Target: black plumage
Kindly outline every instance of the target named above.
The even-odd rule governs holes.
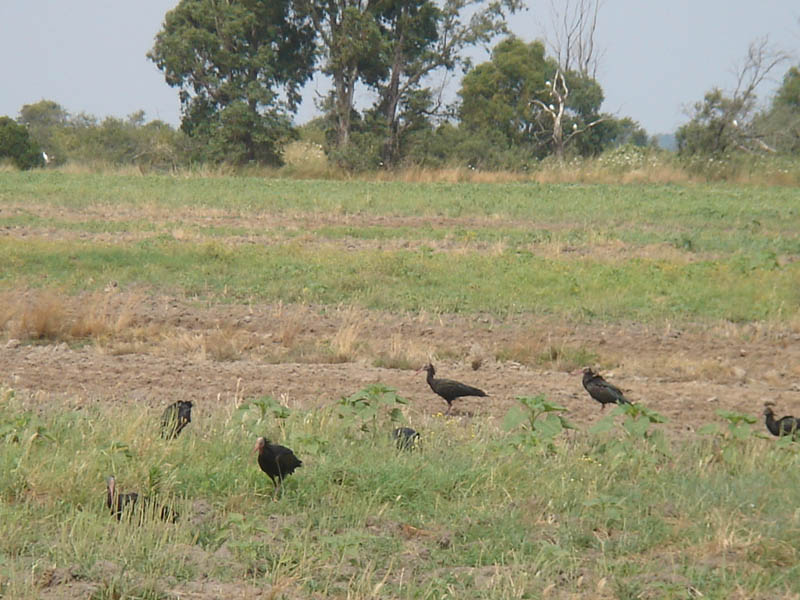
[[[178,401],[166,407],[162,415],[162,438],[167,439],[173,439],[177,437],[187,424],[191,423],[191,412],[193,405],[191,401]]]
[[[420,434],[415,430],[409,427],[398,427],[393,430],[392,437],[395,441],[398,449],[405,450],[411,450],[418,445],[420,438]]]
[[[121,520],[127,509],[129,518],[134,514],[135,507],[139,499],[139,494],[133,492],[122,494],[118,493],[116,489],[116,481],[114,476],[108,476],[107,483],[106,506],[117,520]],[[179,516],[178,512],[167,506],[163,506],[155,505],[155,511],[159,513],[160,518],[165,521],[175,522]],[[142,501],[144,505],[141,516],[147,511],[150,505],[150,500],[144,497]]]
[[[608,382],[600,375],[596,373],[590,368],[586,367],[583,371],[583,377],[582,382],[584,387],[593,399],[601,403],[603,410],[606,404],[630,404],[630,402],[619,388]]]
[[[260,467],[271,479],[276,488],[282,483],[283,478],[293,473],[297,467],[302,466],[302,461],[296,457],[292,450],[286,447],[275,444],[271,444],[267,438],[263,437],[258,437],[254,450],[258,453],[258,463]]]
[[[800,419],[790,416],[785,416],[776,420],[772,407],[766,404],[763,412],[765,419],[767,429],[775,436],[781,436],[790,435],[794,438],[798,436],[798,429],[800,429]]]
[[[448,406],[448,414],[452,407],[452,402],[457,398],[468,396],[483,397],[487,396],[486,392],[478,388],[456,381],[448,379],[434,377],[436,371],[434,366],[430,362],[421,369],[427,371],[427,382],[433,391],[447,402]]]
[[[123,512],[128,505],[134,506],[138,500],[138,494],[134,492],[119,495],[116,491],[114,475],[107,478],[107,493],[106,506],[110,509],[112,516],[115,516],[117,520],[121,520]]]

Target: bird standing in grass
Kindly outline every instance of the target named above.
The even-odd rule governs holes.
[[[297,458],[291,449],[277,444],[271,444],[267,438],[263,437],[259,437],[254,448],[254,452],[258,452],[258,462],[259,466],[271,479],[277,491],[278,486],[282,483],[283,478],[293,473],[297,467],[302,466],[302,461]]]
[[[177,401],[166,408],[162,415],[162,438],[167,439],[173,439],[177,437],[185,426],[191,422],[191,412],[193,405],[191,401]]]
[[[116,481],[114,475],[107,477],[107,485],[106,506],[117,520],[121,520],[126,508],[130,506],[128,518],[132,516],[139,498],[139,494],[133,492],[122,494],[118,493],[116,489]],[[144,512],[139,515],[140,521],[149,507],[154,506],[160,517],[163,521],[175,522],[179,516],[177,512],[168,506],[160,506],[157,504],[151,504],[150,499],[146,497],[142,499],[143,506],[142,511]]]
[[[128,505],[134,506],[138,500],[138,494],[134,492],[123,494],[118,494],[116,490],[116,483],[114,475],[107,478],[107,493],[106,506],[110,509],[111,513],[117,520],[121,520],[123,512]]]
[[[447,402],[448,405],[447,414],[449,414],[452,408],[452,402],[457,398],[468,396],[483,397],[487,396],[486,392],[478,388],[456,381],[448,379],[434,377],[436,371],[434,366],[430,362],[421,369],[427,371],[427,382],[433,391]]]
[[[764,415],[767,429],[775,436],[781,436],[790,435],[795,439],[798,434],[798,429],[800,429],[800,419],[790,416],[785,416],[777,420],[775,418],[771,403],[766,403],[763,414]]]
[[[420,435],[417,431],[409,427],[398,427],[393,430],[392,437],[395,441],[398,449],[405,450],[413,450],[415,446],[419,443]]]
[[[626,398],[621,390],[607,381],[600,375],[594,372],[591,368],[588,367],[583,370],[583,386],[592,398],[601,403],[603,411],[606,404],[616,403],[617,404],[630,404],[630,401]]]

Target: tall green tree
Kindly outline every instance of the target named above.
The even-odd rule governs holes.
[[[66,154],[58,134],[68,126],[70,118],[69,114],[58,102],[43,99],[36,103],[24,105],[21,109],[18,121],[27,126],[31,136],[42,148],[47,154],[51,165],[59,165],[66,161]]]
[[[312,18],[322,46],[323,71],[331,77],[334,85],[325,107],[333,117],[336,147],[342,152],[351,142],[353,128],[368,124],[373,138],[381,138],[379,154],[386,162],[396,162],[401,151],[403,134],[419,130],[421,122],[436,110],[435,93],[430,87],[430,77],[436,72],[447,72],[468,64],[465,50],[475,45],[488,42],[506,29],[505,16],[523,6],[521,0],[302,0]],[[367,114],[358,115],[354,103],[356,87],[360,84],[373,90],[378,98]]]
[[[792,110],[800,111],[800,66],[792,66],[785,75],[781,86],[776,93],[774,100],[774,105],[780,107],[786,107]]]
[[[45,166],[41,148],[31,137],[26,127],[3,115],[0,119],[0,161],[9,160],[20,169],[26,170],[31,168]]]
[[[792,66],[785,75],[782,84],[773,98],[770,107],[754,119],[754,126],[764,133],[768,145],[780,152],[796,154],[800,153],[800,70],[799,66]]]
[[[373,84],[386,74],[386,63],[384,41],[376,16],[375,2],[367,0],[298,0],[305,14],[310,16],[321,47],[322,63],[322,72],[331,78],[333,87],[324,105],[334,124],[336,148],[344,148],[348,146],[354,118],[358,119],[354,107],[356,87],[359,82]]]
[[[736,88],[731,92],[725,92],[716,86],[706,93],[703,100],[694,104],[690,121],[679,128],[676,134],[679,155],[721,155],[732,151],[755,152],[772,152],[776,149],[767,142],[767,136],[759,118],[757,91],[773,70],[788,59],[788,54],[770,47],[767,37],[750,43],[745,59],[737,72]]]
[[[162,27],[148,56],[164,74],[168,85],[179,88],[182,107],[182,130],[200,142],[204,154],[211,159],[239,164],[251,161],[268,164],[280,164],[282,145],[291,133],[290,114],[296,111],[300,98],[300,88],[312,75],[315,47],[315,31],[310,21],[296,10],[293,0],[181,0],[177,7],[167,13]]]
[[[459,111],[462,126],[474,132],[500,132],[508,146],[514,146],[540,158],[550,153],[563,154],[564,148],[569,142],[593,127],[601,118],[599,111],[603,98],[602,88],[593,78],[571,71],[564,73],[555,59],[547,57],[543,43],[539,41],[527,43],[510,36],[494,47],[490,61],[480,64],[464,77],[459,94],[462,100]],[[584,152],[591,152],[593,147],[588,145]]]
[[[468,68],[470,64],[465,50],[480,44],[488,44],[498,35],[507,32],[506,17],[523,7],[521,0],[505,0],[489,2],[482,0],[449,0],[439,3],[421,0],[382,0],[379,4],[379,17],[386,42],[388,63],[387,77],[379,80],[375,88],[379,95],[375,107],[383,116],[388,134],[383,147],[383,158],[389,164],[399,160],[401,141],[404,133],[419,130],[421,120],[438,112],[434,99],[437,95],[429,79],[436,72],[451,72],[460,67]]]

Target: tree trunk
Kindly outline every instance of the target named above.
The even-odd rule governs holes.
[[[400,78],[402,73],[404,61],[402,50],[405,37],[401,30],[399,38],[396,40],[392,62],[390,82],[383,92],[384,96],[382,104],[388,131],[388,137],[384,144],[383,154],[386,164],[394,164],[397,159],[397,155],[399,148],[399,126],[397,116],[397,109],[400,98]]]
[[[355,79],[353,69],[346,72],[341,71],[334,72],[335,101],[334,99],[335,109],[337,133],[337,148],[342,149],[347,147],[349,143],[349,136],[351,125],[351,117],[355,84]]]

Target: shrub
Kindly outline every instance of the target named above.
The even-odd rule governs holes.
[[[41,149],[31,138],[26,127],[17,123],[8,116],[0,117],[0,159],[10,159],[13,164],[19,168],[25,170],[35,167],[40,167],[44,165],[44,160]]]

